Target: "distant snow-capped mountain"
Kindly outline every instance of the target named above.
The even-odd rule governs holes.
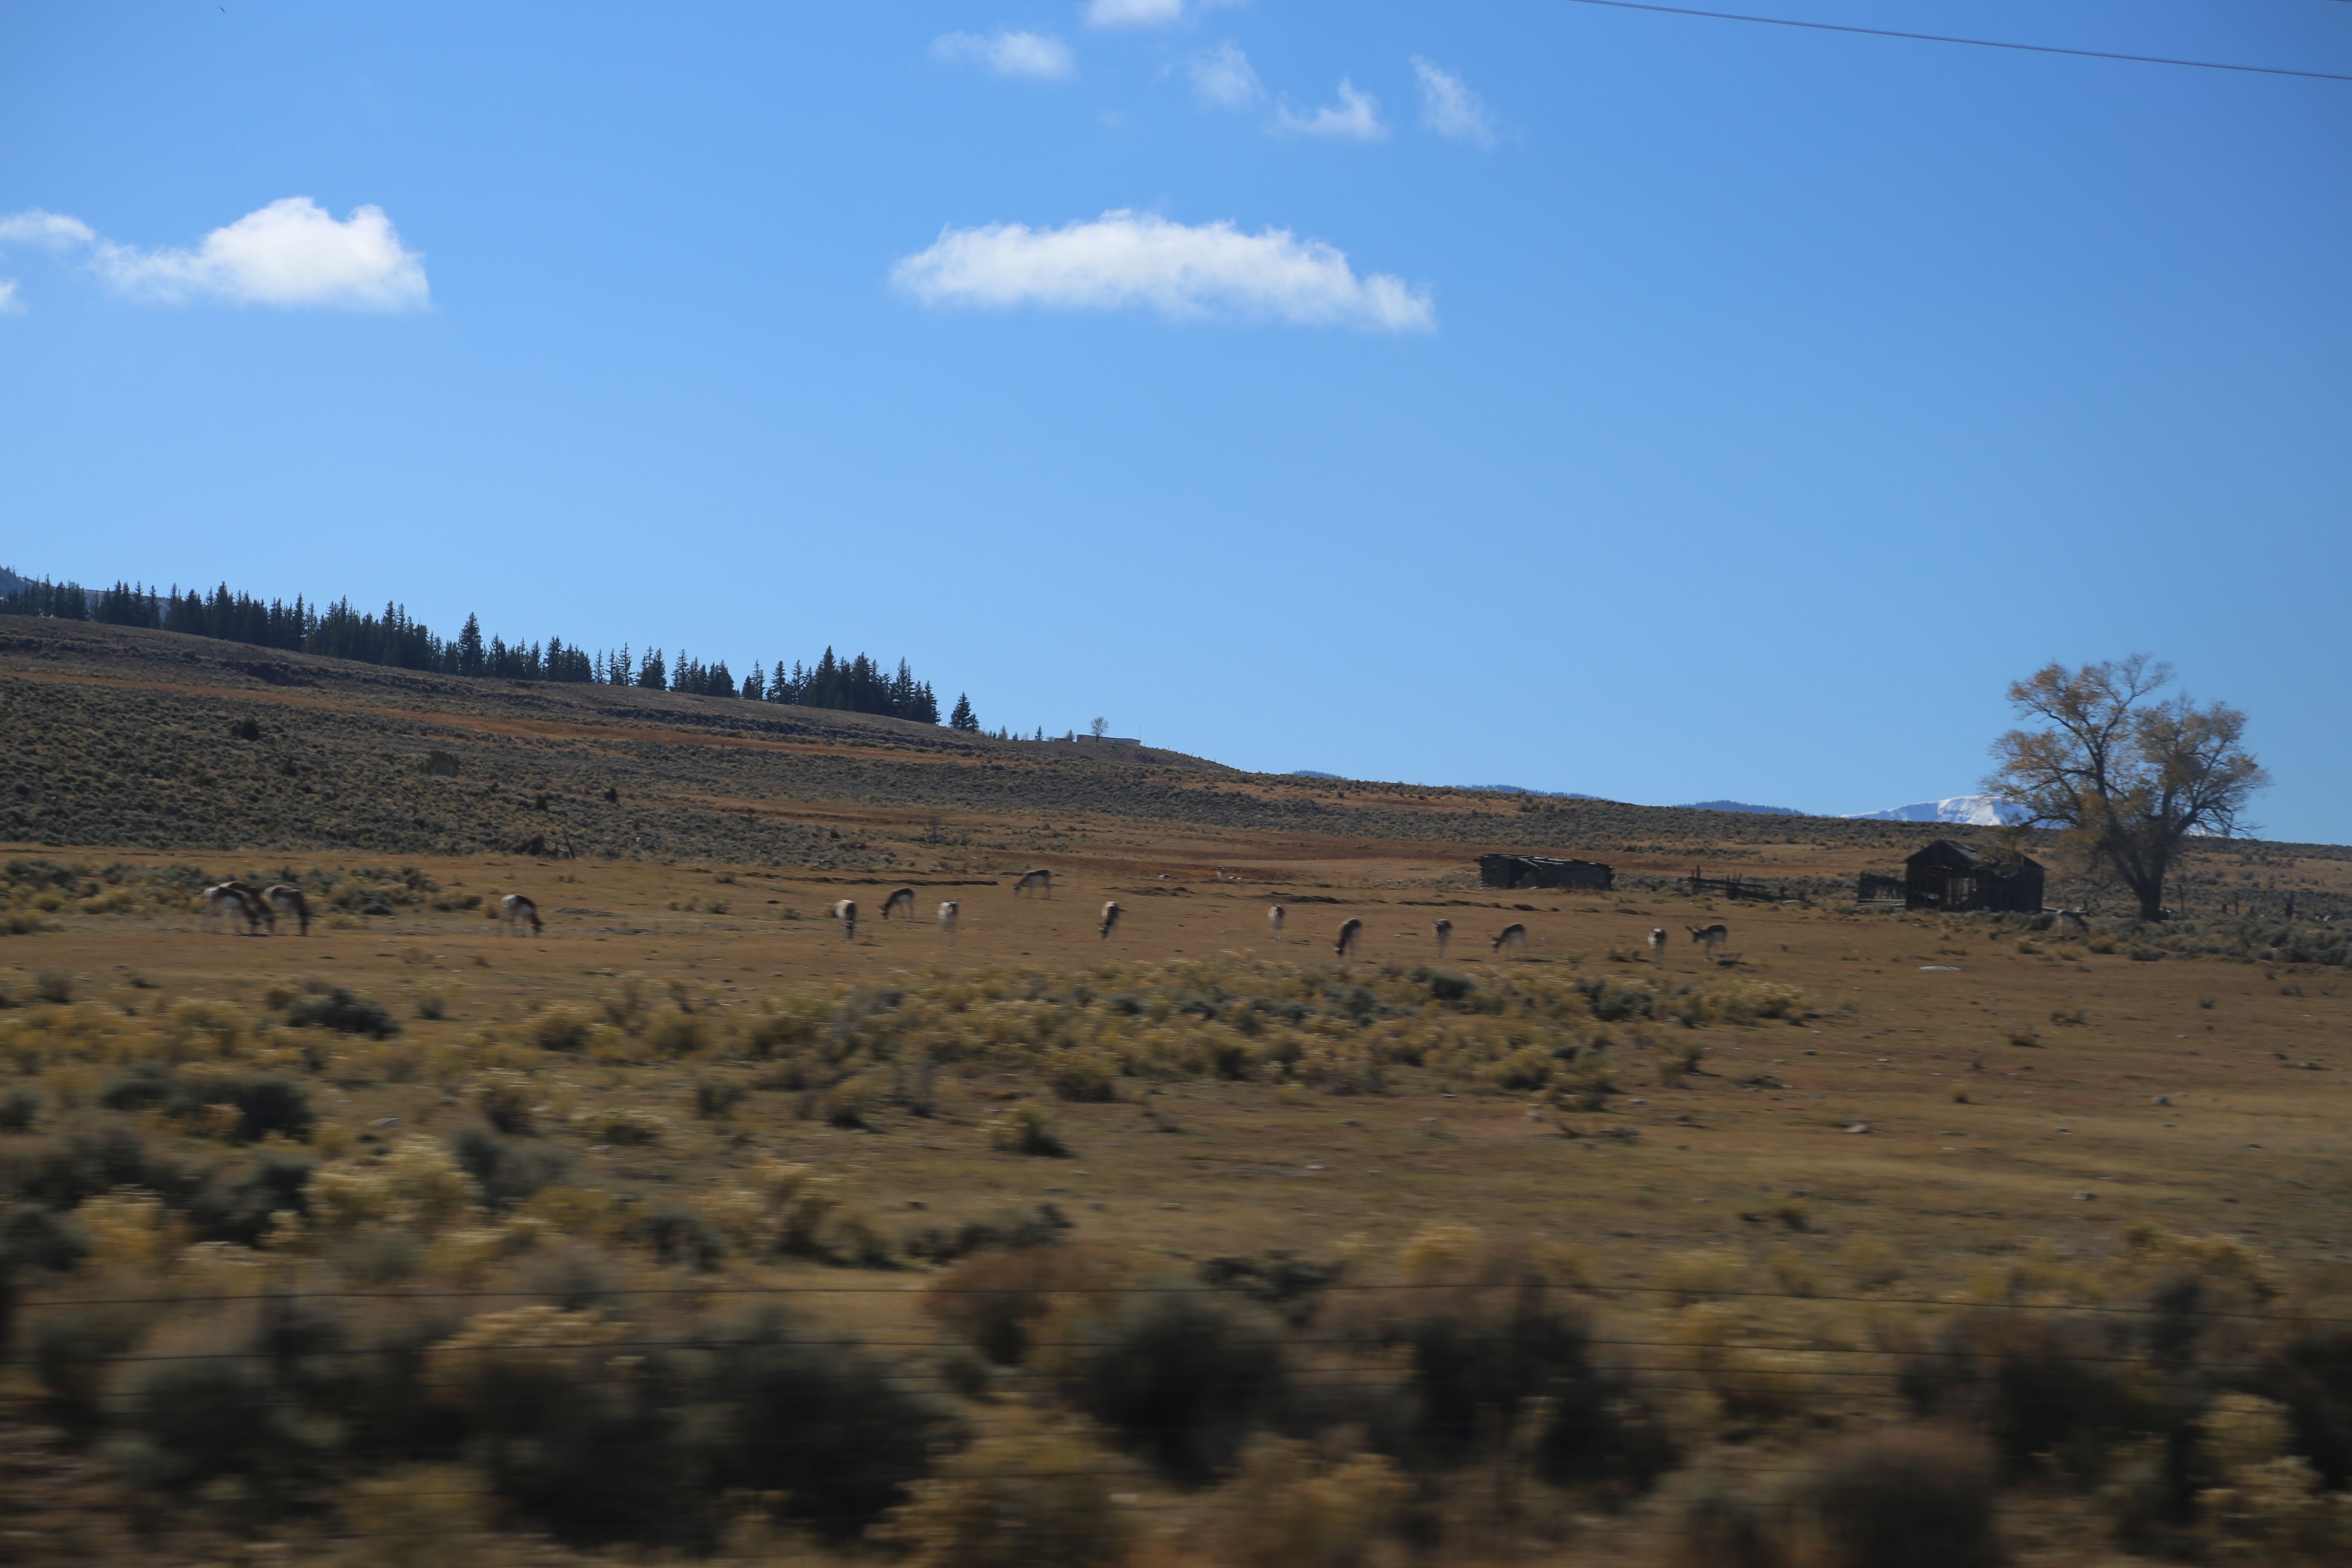
[[[1912,804],[1880,811],[1853,815],[1852,819],[1941,823],[1979,826],[2005,826],[2029,820],[2031,814],[2021,807],[1985,795],[1969,795]]]

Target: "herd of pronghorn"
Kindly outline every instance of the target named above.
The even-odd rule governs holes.
[[[884,898],[880,917],[887,921],[896,915],[911,922],[916,917],[917,889],[901,886]],[[1526,955],[1528,934],[1524,922],[1511,922],[1490,939],[1493,953]],[[1334,953],[1343,960],[1354,958],[1365,926],[1361,918],[1349,918],[1339,927]],[[1703,927],[1685,927],[1694,942],[1704,945],[1709,960],[1717,958],[1729,932],[1720,922]],[[831,911],[845,942],[854,940],[860,910],[856,900],[845,899],[835,901]],[[1013,885],[1015,897],[1034,890],[1050,899],[1054,874],[1046,868],[1025,871]],[[960,904],[953,900],[939,903],[936,916],[943,940],[952,944],[958,929]],[[1125,911],[1116,900],[1105,902],[1099,912],[1098,936],[1106,942],[1116,932]],[[1438,919],[1432,928],[1440,959],[1447,955],[1454,931],[1451,919]],[[1266,914],[1276,942],[1284,942],[1287,915],[1284,905],[1273,904]],[[1665,929],[1654,929],[1648,940],[1654,962],[1664,963],[1668,938]]]
[[[243,918],[251,935],[266,928],[274,934],[278,915],[298,919],[300,933],[306,936],[311,914],[302,890],[282,884],[260,889],[243,880],[231,880],[209,889],[205,895],[207,918]],[[518,933],[526,922],[534,935],[543,929],[534,902],[523,894],[507,894],[500,900],[499,917],[508,931]],[[910,922],[916,919],[917,889],[908,885],[892,890],[881,903],[880,915],[887,921],[896,916]],[[1526,955],[1528,933],[1523,922],[1511,922],[1490,939],[1493,953]],[[1364,929],[1361,918],[1349,918],[1339,927],[1334,953],[1342,960],[1354,958]],[[1710,961],[1717,957],[1727,937],[1727,927],[1719,922],[1703,927],[1685,927],[1694,942],[1703,945]],[[1035,890],[1050,900],[1054,875],[1049,868],[1025,871],[1013,885],[1015,897]],[[845,941],[854,941],[860,910],[855,900],[842,899],[831,910]],[[938,904],[936,916],[943,941],[953,944],[959,924],[960,902],[947,900]],[[1107,942],[1118,929],[1124,910],[1118,902],[1110,900],[1100,910],[1099,937]],[[1440,960],[1447,956],[1454,929],[1450,918],[1434,921],[1433,930]],[[1271,905],[1267,916],[1275,942],[1284,941],[1287,915],[1283,904]],[[1648,939],[1654,963],[1664,963],[1669,932],[1655,927]]]
[[[299,888],[280,884],[260,889],[247,881],[232,880],[212,887],[203,894],[207,921],[244,920],[247,934],[257,934],[265,929],[275,935],[278,916],[286,915],[298,921],[299,934],[307,936],[311,916],[308,900]],[[499,918],[508,930],[518,932],[526,922],[535,935],[543,928],[533,901],[521,894],[509,894],[500,900]]]

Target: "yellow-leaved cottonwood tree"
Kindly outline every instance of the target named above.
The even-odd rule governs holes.
[[[2017,713],[2045,727],[2011,730],[1990,748],[1999,765],[1984,784],[1990,795],[2029,811],[2033,826],[2063,830],[2095,874],[2119,881],[2131,891],[2143,920],[2161,919],[2166,877],[2190,837],[2236,837],[2252,827],[2240,816],[2252,795],[2270,783],[2269,774],[2241,743],[2247,721],[2243,712],[2218,701],[2200,708],[2185,696],[2156,697],[2173,679],[2169,664],[2139,654],[2071,669],[2054,662],[2008,689]]]

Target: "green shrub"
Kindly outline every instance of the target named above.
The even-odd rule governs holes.
[[[744,1085],[734,1080],[705,1077],[698,1079],[695,1085],[695,1109],[698,1118],[709,1120],[723,1119],[743,1101],[749,1091]]]
[[[297,1140],[307,1134],[317,1120],[305,1084],[282,1075],[249,1072],[198,1079],[184,1079],[163,1064],[150,1061],[132,1064],[131,1069],[103,1086],[95,1100],[101,1109],[128,1112],[160,1107],[175,1118],[192,1115],[210,1106],[226,1106],[237,1111],[237,1121],[232,1135],[241,1142],[257,1142],[275,1132]]]
[[[1200,1485],[1234,1463],[1250,1433],[1281,1408],[1287,1374],[1286,1351],[1274,1325],[1235,1302],[1180,1289],[1124,1295],[1107,1313],[1087,1322],[1069,1357],[1062,1382],[1066,1397],[1127,1447],[1182,1484]]]
[[[708,1451],[706,1484],[716,1493],[738,1492],[772,1495],[782,1516],[832,1542],[853,1539],[906,1499],[908,1487],[926,1472],[933,1447],[950,1433],[943,1410],[898,1384],[876,1359],[847,1338],[820,1339],[810,1324],[773,1308],[761,1308],[708,1327],[695,1372],[716,1416]]]
[[[1663,1556],[1665,1568],[1790,1568],[1790,1558],[1785,1547],[1782,1511],[1751,1487],[1739,1485],[1732,1477],[1717,1469],[1669,1483],[1681,1494],[1673,1500],[1671,1537]]]
[[[88,1243],[77,1226],[56,1211],[39,1204],[18,1204],[0,1216],[0,1272],[11,1275],[25,1269],[62,1271],[74,1268],[88,1252]]]
[[[572,1053],[584,1049],[596,1025],[596,1017],[583,1009],[566,1006],[557,1006],[546,1009],[533,1016],[524,1026],[526,1036],[543,1049]]]
[[[1825,1568],[1991,1568],[2002,1556],[1995,1532],[1994,1464],[1984,1444],[1948,1431],[1916,1426],[1854,1435],[1823,1448],[1813,1458],[1812,1473],[1795,1493],[1802,1508],[1798,1533],[1811,1538],[1804,1560]]]
[[[1031,1156],[1057,1158],[1068,1157],[1071,1152],[1058,1136],[1047,1116],[1035,1106],[1018,1105],[1006,1111],[992,1133],[992,1142],[998,1150]]]
[[[533,1130],[536,1113],[532,1104],[540,1093],[530,1079],[522,1074],[502,1069],[492,1069],[477,1081],[474,1089],[474,1100],[487,1121],[500,1133],[514,1135],[527,1134]]]
[[[292,1485],[325,1434],[306,1425],[302,1412],[281,1399],[263,1367],[236,1354],[200,1354],[190,1358],[132,1364],[107,1400],[117,1436],[106,1445],[107,1454],[134,1486],[150,1491],[189,1492],[222,1477],[234,1477],[276,1493]]]
[[[924,1226],[908,1235],[901,1247],[907,1257],[941,1266],[979,1252],[1012,1251],[1055,1243],[1073,1225],[1053,1204],[1044,1204],[1032,1210],[1010,1209],[992,1215],[969,1220],[951,1227]]]
[[[1131,1519],[1119,1505],[1118,1489],[1124,1480],[1119,1461],[1083,1435],[1054,1431],[993,1433],[948,1458],[934,1478],[915,1483],[913,1500],[896,1511],[881,1535],[905,1551],[909,1568],[1108,1568],[1128,1561],[1134,1533]]]
[[[104,1303],[94,1307],[40,1310],[27,1326],[28,1360],[35,1379],[43,1392],[43,1412],[71,1436],[84,1439],[99,1431],[104,1418],[101,1403],[108,1373],[114,1362],[138,1340],[158,1309],[145,1304]]]
[[[991,1361],[1001,1365],[1018,1365],[1026,1359],[1033,1330],[1052,1310],[1058,1294],[1087,1281],[1091,1276],[1085,1262],[1057,1247],[1034,1246],[1014,1250],[982,1253],[965,1259],[941,1276],[924,1295],[923,1311]]]
[[[508,1208],[529,1198],[543,1186],[560,1183],[568,1172],[570,1159],[559,1150],[538,1142],[509,1141],[482,1128],[467,1127],[456,1131],[449,1140],[453,1157],[479,1187],[485,1199],[495,1208]]]
[[[2106,1447],[2118,1435],[2154,1425],[2118,1374],[2115,1352],[2087,1326],[2037,1313],[1986,1308],[1964,1311],[1946,1322],[1932,1346],[1904,1360],[1898,1387],[1914,1412],[1922,1417],[1981,1432],[2011,1475],[2027,1475],[2052,1459],[2081,1475],[2097,1475]]]
[[[373,999],[357,995],[343,987],[312,984],[307,994],[289,1002],[285,1010],[287,1023],[297,1027],[315,1027],[383,1039],[401,1032],[401,1026],[388,1010]]]
[[[631,1228],[635,1237],[651,1248],[660,1262],[686,1264],[705,1271],[717,1268],[725,1257],[726,1244],[722,1236],[699,1212],[688,1205],[673,1201],[653,1205],[637,1215]]]
[[[40,1094],[27,1085],[12,1085],[0,1098],[0,1131],[19,1132],[29,1131],[37,1121],[43,1103]]]

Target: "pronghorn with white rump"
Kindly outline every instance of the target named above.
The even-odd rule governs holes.
[[[937,917],[942,939],[948,945],[953,945],[956,938],[961,905],[955,900],[944,900],[938,906]]]
[[[263,895],[273,915],[282,914],[297,919],[299,934],[306,936],[310,915],[306,897],[300,889],[291,885],[271,885]]]
[[[1447,954],[1454,928],[1450,919],[1439,919],[1433,925],[1439,956],[1443,961]]]
[[[909,921],[913,921],[917,894],[915,889],[909,885],[894,889],[886,899],[881,909],[881,918],[887,921],[895,910]]]
[[[209,888],[205,894],[205,917],[207,922],[230,915],[242,917],[247,923],[247,935],[257,935],[266,921],[274,926],[268,909],[257,889],[242,880],[232,880]]]
[[[1714,962],[1727,940],[1727,927],[1720,921],[1705,927],[1686,927],[1694,942],[1704,946],[1707,959]]]
[[[1278,944],[1283,942],[1286,914],[1284,906],[1276,904],[1269,908],[1267,916],[1274,942]]]
[[[1498,955],[1507,948],[1514,950],[1524,959],[1527,950],[1527,931],[1523,922],[1512,922],[1492,939],[1494,952]]]
[[[835,903],[832,912],[834,918],[840,922],[845,941],[853,941],[857,919],[857,906],[855,900],[844,898]]]
[[[520,935],[522,924],[528,923],[533,935],[540,934],[543,927],[534,902],[526,896],[517,893],[504,896],[500,901],[500,914],[503,924],[509,932]]]
[[[1053,873],[1051,868],[1033,868],[1023,874],[1014,884],[1013,892],[1016,897],[1034,888],[1041,889],[1046,898],[1051,899]]]
[[[1123,912],[1121,906],[1116,900],[1105,902],[1101,913],[1100,938],[1107,941],[1116,929]]]

